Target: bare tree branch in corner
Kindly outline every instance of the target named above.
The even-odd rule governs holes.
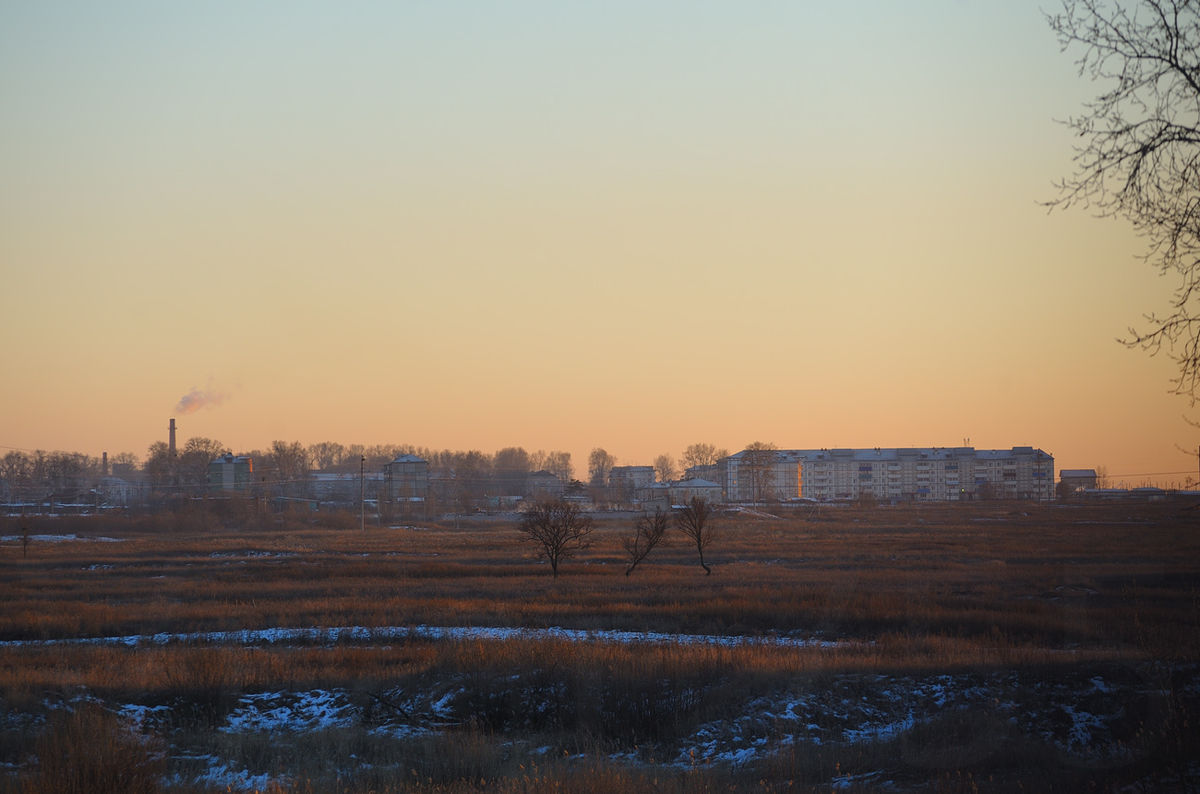
[[[1179,365],[1172,390],[1196,402],[1200,385],[1200,268],[1200,0],[1142,0],[1117,5],[1100,0],[1063,0],[1062,13],[1046,16],[1063,49],[1081,53],[1076,61],[1080,74],[1102,84],[1101,94],[1078,115],[1064,121],[1083,141],[1075,147],[1074,173],[1058,184],[1059,197],[1047,203],[1051,208],[1089,207],[1105,216],[1126,218],[1147,241],[1146,260],[1166,275],[1175,274],[1179,279],[1166,314],[1146,313],[1144,329],[1130,328],[1130,335],[1120,342],[1156,354],[1163,350]]]

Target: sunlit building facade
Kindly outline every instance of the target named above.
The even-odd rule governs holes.
[[[243,491],[248,489],[253,480],[253,459],[247,456],[236,456],[232,454],[226,454],[210,462],[208,469],[208,485],[215,490],[230,490]]]
[[[725,492],[727,501],[761,501],[805,498],[826,501],[871,498],[881,501],[953,501],[997,498],[1047,500],[1054,498],[1053,456],[1032,447],[1015,447],[1005,450],[978,450],[971,447],[946,448],[880,448],[856,449],[778,450],[767,453],[745,450],[724,460]]]

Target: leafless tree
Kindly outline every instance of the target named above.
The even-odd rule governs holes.
[[[746,473],[750,486],[752,500],[757,503],[766,501],[774,496],[773,479],[774,467],[778,459],[777,447],[774,443],[755,441],[748,445],[743,454],[742,465]]]
[[[26,482],[32,479],[33,465],[31,459],[24,452],[14,450],[7,453],[0,460],[0,478],[12,482]]]
[[[151,484],[158,486],[169,484],[173,462],[170,456],[169,446],[166,442],[156,441],[149,446],[143,469]]]
[[[1200,4],[1194,0],[1135,0],[1115,4],[1102,0],[1062,0],[1062,12],[1046,16],[1064,51],[1076,51],[1079,74],[1101,83],[1100,95],[1064,123],[1078,133],[1073,174],[1058,184],[1059,196],[1047,204],[1052,207],[1087,206],[1105,216],[1126,218],[1147,241],[1144,258],[1166,275],[1174,274],[1178,282],[1166,314],[1147,313],[1143,329],[1132,328],[1122,343],[1156,353],[1165,349],[1178,368],[1172,391],[1188,396],[1194,405],[1200,394],[1200,168]]]
[[[431,472],[438,472],[437,480],[444,483],[444,497],[456,511],[464,511],[473,503],[484,498],[491,479],[492,457],[478,450],[462,451],[451,451],[447,450],[436,454],[431,461]]]
[[[636,520],[633,535],[622,538],[622,545],[628,557],[629,563],[624,575],[629,576],[636,567],[659,545],[664,541],[669,522],[669,514],[656,507],[654,515],[644,514]]]
[[[574,471],[570,453],[563,451],[555,451],[551,450],[546,456],[544,462],[544,468],[548,471],[556,476],[566,484],[573,478]]]
[[[504,495],[516,495],[523,494],[530,469],[530,456],[523,447],[508,447],[498,450],[495,454],[493,460],[493,474],[498,488]]]
[[[292,483],[303,482],[308,476],[310,471],[308,451],[298,442],[288,442],[280,440],[274,440],[270,452],[270,463],[276,476],[281,482]]]
[[[493,465],[497,471],[509,471],[527,473],[530,469],[530,457],[527,451],[522,447],[507,447],[499,450],[494,454]]]
[[[135,468],[139,465],[139,457],[133,452],[126,451],[115,454],[111,459],[111,463],[115,466],[118,465],[129,466]]]
[[[543,470],[553,474],[565,484],[573,478],[573,466],[570,452],[553,450],[549,452],[539,450],[529,455],[530,465],[530,471],[538,471]]]
[[[677,470],[675,462],[671,455],[665,453],[656,457],[654,461],[654,469],[659,482],[668,482],[674,479],[677,475]]]
[[[191,437],[184,445],[178,457],[177,468],[180,483],[184,485],[199,486],[207,484],[209,464],[215,459],[226,453],[228,449],[219,441],[204,437]]]
[[[711,569],[704,559],[705,552],[716,539],[718,534],[714,519],[714,510],[712,505],[702,498],[694,496],[691,501],[675,514],[676,527],[694,544],[697,550],[700,564],[707,576],[711,574]]]
[[[611,470],[616,463],[616,457],[612,455],[602,448],[593,448],[589,455],[588,464],[589,484],[595,487],[606,487]]]
[[[593,527],[592,519],[581,511],[577,504],[561,501],[539,502],[528,509],[522,518],[519,528],[525,538],[539,546],[539,555],[550,563],[553,577],[557,578],[560,562],[574,555],[577,551],[587,548]]]
[[[714,445],[705,443],[697,443],[687,446],[682,455],[681,463],[684,469],[692,468],[698,466],[707,466],[715,464],[721,459],[728,456],[728,451],[724,449],[718,449]]]
[[[87,479],[99,472],[99,461],[81,453],[57,451],[46,453],[39,451],[35,453],[33,464],[35,472],[54,489],[76,489],[82,487]]]
[[[346,448],[338,442],[325,441],[309,445],[307,449],[310,461],[315,469],[319,471],[328,471],[339,465],[346,456]]]

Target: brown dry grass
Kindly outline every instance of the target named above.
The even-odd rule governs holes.
[[[316,625],[458,625],[555,626],[711,633],[822,633],[828,636],[868,638],[889,634],[968,638],[1004,645],[1177,649],[1179,637],[1197,636],[1196,604],[1200,546],[1196,515],[1169,505],[1148,507],[896,508],[830,511],[819,520],[727,521],[721,544],[714,548],[715,576],[699,577],[690,552],[677,538],[626,579],[620,542],[632,521],[601,522],[594,546],[553,581],[510,524],[358,532],[292,524],[264,530],[194,534],[158,533],[95,523],[88,534],[125,536],[123,543],[33,543],[25,560],[17,543],[0,546],[6,609],[0,616],[0,639],[33,639]]]
[[[389,686],[455,676],[469,682],[476,724],[397,749],[358,735],[338,740],[327,734],[326,762],[375,752],[381,762],[416,771],[410,779],[360,777],[337,790],[424,791],[529,790],[626,790],[704,791],[754,783],[718,772],[664,773],[597,762],[547,760],[543,768],[524,767],[496,741],[514,730],[515,705],[487,698],[512,671],[551,670],[552,683],[572,693],[572,707],[537,729],[554,733],[550,743],[601,758],[620,734],[651,743],[789,681],[820,687],[822,678],[860,673],[1011,669],[1055,671],[1082,664],[1199,661],[1200,637],[1200,514],[1179,504],[1122,506],[968,505],[837,510],[776,520],[725,519],[721,540],[712,550],[713,576],[704,576],[691,550],[677,537],[626,577],[621,538],[631,532],[632,518],[600,520],[592,547],[551,578],[509,521],[359,531],[347,520],[327,526],[261,517],[230,531],[228,517],[194,513],[158,525],[153,520],[26,522],[31,533],[118,537],[122,542],[34,542],[24,558],[20,543],[0,543],[0,640],[31,640],[277,627],[433,625],[562,627],[716,634],[787,634],[854,640],[835,648],[630,645],[529,640],[440,642],[412,639],[389,644],[268,647],[34,645],[0,647],[0,697],[8,710],[37,709],[45,699],[84,692],[117,702],[154,703],[182,699],[198,704],[196,732],[209,730],[241,692],[332,687],[373,694]],[[996,771],[995,786],[961,765],[963,744],[934,738],[915,746],[865,747],[780,756],[759,769],[765,785],[825,786],[838,768],[870,769],[881,757],[905,756],[938,771],[934,789],[1006,788],[1011,768]],[[244,737],[217,749],[258,763],[273,752]],[[938,736],[975,735],[992,742],[997,725],[926,726]],[[287,763],[302,768],[323,752],[300,743]],[[298,777],[297,789],[335,785],[315,774]],[[20,535],[15,521],[0,522],[0,535]],[[1036,752],[1016,742],[1012,754]]]
[[[69,712],[58,713],[36,744],[35,751],[40,761],[35,772],[23,781],[22,794],[148,794],[160,790],[159,779],[166,766],[163,746],[159,743],[133,733],[114,716],[95,704],[85,702]]]

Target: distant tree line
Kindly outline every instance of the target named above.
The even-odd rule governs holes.
[[[300,497],[308,496],[313,473],[355,475],[364,470],[375,477],[390,462],[404,455],[415,455],[429,464],[430,498],[443,510],[464,510],[494,497],[546,497],[537,491],[536,473],[547,472],[562,486],[552,496],[585,496],[600,504],[629,499],[631,494],[610,491],[609,478],[618,458],[598,446],[589,454],[586,483],[577,479],[571,453],[559,450],[528,451],[520,446],[502,448],[491,454],[477,450],[434,449],[404,444],[346,445],[329,440],[307,445],[294,441],[274,440],[269,447],[235,452],[253,460],[253,485],[274,495]],[[11,450],[0,459],[0,501],[70,500],[98,487],[106,476],[135,483],[140,487],[159,494],[196,495],[209,488],[209,466],[214,460],[235,450],[217,439],[194,437],[183,442],[172,456],[168,443],[159,440],[150,445],[143,460],[130,451],[110,455],[106,472],[101,459],[77,453]],[[686,447],[678,461],[666,452],[656,458],[653,465],[659,481],[675,479],[683,469],[714,464],[729,452],[700,442]]]

